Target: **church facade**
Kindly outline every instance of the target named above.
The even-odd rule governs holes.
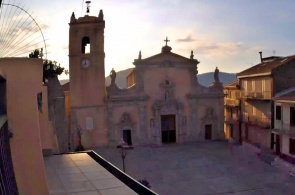
[[[121,139],[130,145],[160,145],[168,143],[185,143],[203,140],[224,139],[224,100],[223,87],[218,77],[218,69],[216,68],[212,85],[208,87],[200,86],[196,75],[199,62],[194,56],[192,51],[186,58],[172,52],[172,48],[166,43],[161,49],[159,54],[146,58],[142,58],[141,51],[133,63],[135,67],[127,78],[128,88],[120,89],[116,84],[116,73],[113,69],[110,74],[111,82],[110,86],[105,86],[104,41],[104,34],[105,22],[101,10],[98,17],[86,16],[76,19],[73,12],[70,23],[69,46],[70,81],[71,116],[71,131],[75,141],[77,137],[77,131],[82,132],[82,143],[84,147],[109,146],[117,146]],[[90,45],[90,52],[85,52],[86,45]]]

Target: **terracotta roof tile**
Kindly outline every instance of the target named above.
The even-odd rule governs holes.
[[[275,57],[263,58],[264,61],[263,62],[258,64],[243,71],[237,74],[237,77],[241,76],[245,76],[249,75],[250,76],[256,74],[267,73],[271,73],[272,69],[287,63],[295,59],[295,55],[291,56],[283,57]]]

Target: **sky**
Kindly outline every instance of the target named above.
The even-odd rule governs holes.
[[[106,26],[105,31],[105,72],[107,76],[112,68],[118,71],[134,67],[132,63],[141,49],[143,59],[161,52],[161,47],[165,44],[164,40],[167,36],[170,41],[168,45],[172,47],[173,52],[189,58],[191,51],[195,52],[193,56],[201,62],[198,66],[199,73],[213,72],[216,66],[222,72],[237,73],[260,62],[259,51],[263,51],[263,57],[274,55],[281,56],[295,55],[295,0],[290,0],[173,0],[91,0],[90,15],[98,16],[99,10],[103,9]],[[31,0],[4,0],[5,3],[11,3],[23,5],[28,12],[37,17],[36,21],[41,25],[45,26],[44,31],[48,53],[47,58],[56,61],[68,70],[69,65],[68,61],[69,23],[72,12],[78,17],[85,16],[86,5],[83,0],[53,0],[49,1]],[[68,75],[62,74],[59,79],[67,79]]]

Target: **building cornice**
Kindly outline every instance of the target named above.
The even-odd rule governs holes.
[[[237,76],[238,79],[245,78],[253,77],[266,76],[270,76],[271,74],[271,72],[266,72],[268,73],[262,73],[247,75]]]

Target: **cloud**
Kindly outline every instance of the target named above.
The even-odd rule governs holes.
[[[180,42],[194,42],[195,40],[196,39],[192,39],[192,35],[190,33],[186,38],[182,39],[178,39],[175,41]]]
[[[233,43],[229,42],[223,43],[215,43],[208,41],[202,41],[204,42],[199,42],[195,44],[195,50],[197,53],[206,55],[223,56],[233,55],[238,53],[244,50],[248,49],[246,46],[241,43]]]

